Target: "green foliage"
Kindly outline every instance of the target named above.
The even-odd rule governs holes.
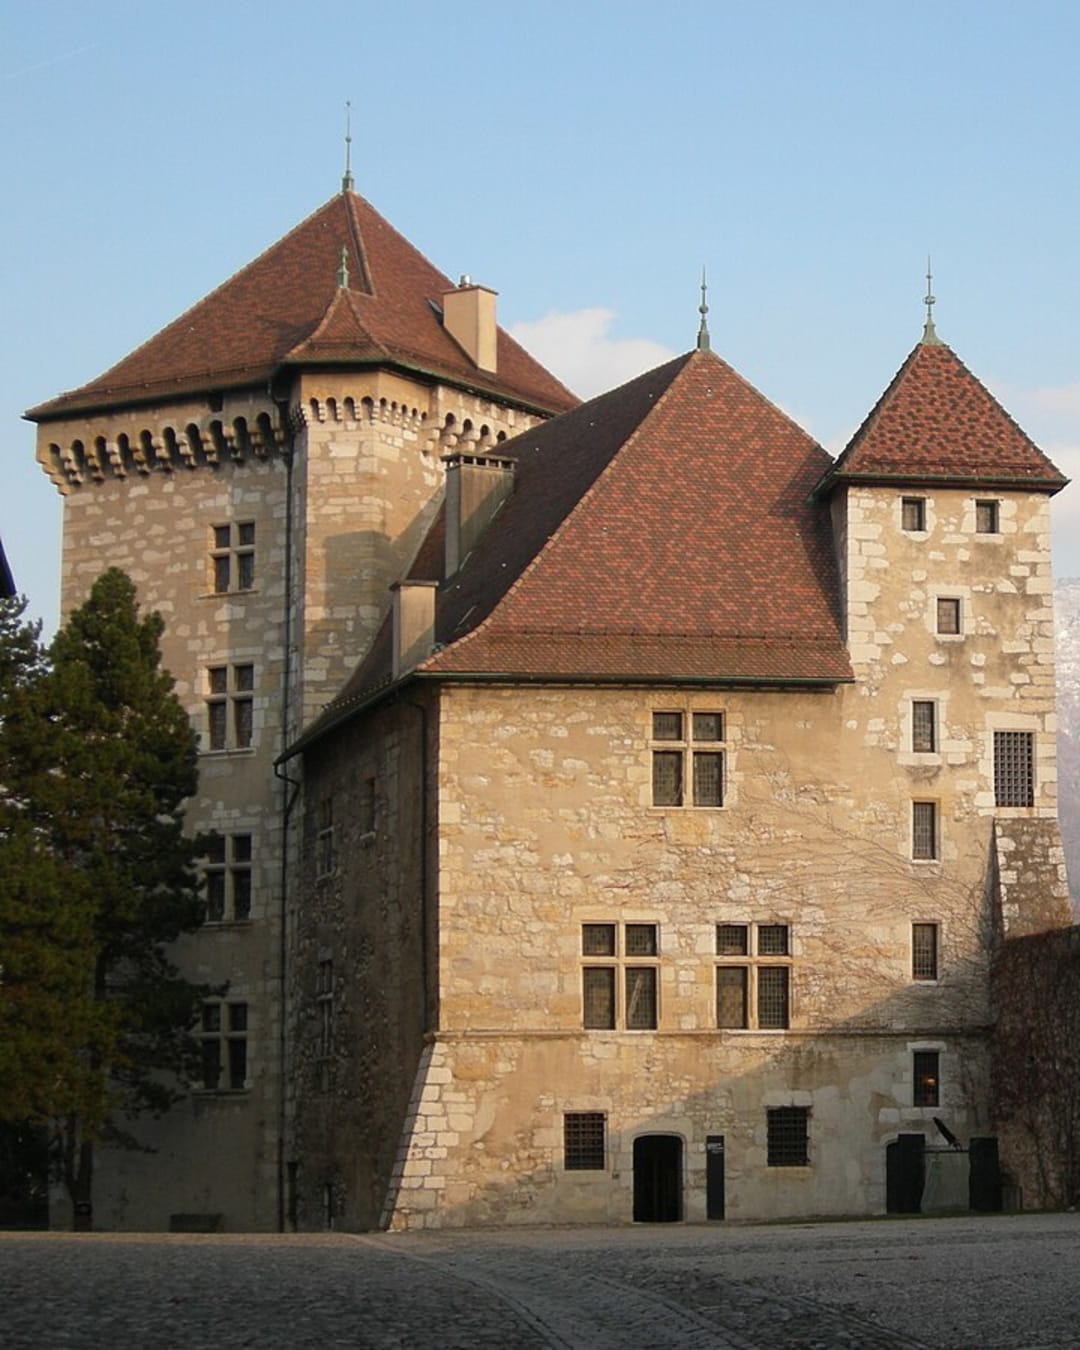
[[[127,1137],[121,1118],[168,1109],[197,1060],[191,1029],[206,990],[183,979],[165,952],[169,943],[198,926],[204,916],[194,866],[203,842],[183,837],[183,803],[197,788],[195,735],[160,662],[161,617],[138,614],[134,585],[114,568],[98,578],[85,605],[71,615],[44,660],[34,628],[23,623],[20,605],[0,609],[0,1029],[0,1120],[50,1121],[63,1137],[58,1140],[73,1197],[82,1188],[78,1173],[93,1164],[86,1151],[96,1137]]]

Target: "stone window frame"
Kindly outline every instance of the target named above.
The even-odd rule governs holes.
[[[649,738],[651,773],[651,808],[658,810],[722,810],[728,803],[728,728],[726,711],[715,708],[698,708],[669,705],[652,709],[650,715]],[[677,800],[658,800],[659,771],[662,763],[677,766],[677,787],[671,795]],[[698,765],[716,761],[716,782],[712,784],[698,777]],[[663,718],[678,718],[677,734],[667,734]],[[706,729],[710,718],[716,725],[718,735],[709,735]],[[716,799],[701,800],[712,793]]]
[[[607,1171],[609,1150],[607,1132],[607,1113],[601,1110],[580,1110],[563,1112],[563,1171]]]
[[[976,535],[986,539],[1000,538],[1002,534],[1001,527],[1001,498],[975,498],[974,503],[974,531]]]
[[[252,831],[247,830],[227,833],[215,833],[209,841],[206,859],[203,868],[207,909],[205,923],[209,925],[250,922],[252,916],[254,852]]]
[[[589,1031],[650,1032],[658,1030],[661,1022],[660,967],[661,953],[661,931],[659,923],[650,919],[618,921],[606,918],[583,920],[580,926],[582,1029]],[[602,1022],[590,1020],[590,984],[600,988],[606,983],[609,991],[610,1018]],[[647,972],[651,972],[652,1018],[635,1025],[634,1005],[642,989],[648,997]],[[647,929],[652,931],[652,950],[631,951],[631,938],[647,937]],[[600,943],[600,930],[609,930],[610,942]],[[596,981],[593,972],[607,974],[607,980]]]
[[[910,977],[913,982],[921,984],[936,984],[940,978],[941,944],[941,924],[935,921],[915,920],[911,925]]]
[[[912,1048],[911,1057],[911,1080],[912,1106],[919,1108],[941,1108],[941,1050],[936,1047],[920,1047]]]
[[[211,539],[209,575],[210,593],[216,596],[246,592],[255,589],[255,557],[256,521],[247,519],[218,523],[211,526]]]
[[[940,595],[935,597],[934,630],[938,638],[960,638],[964,636],[964,611],[963,598],[956,595]]]
[[[227,753],[253,750],[255,737],[254,720],[254,706],[256,679],[254,662],[222,663],[206,666],[207,747],[204,753]]]
[[[936,799],[921,798],[912,800],[910,818],[910,856],[912,861],[920,863],[938,863],[941,858],[942,831],[940,803]],[[929,829],[929,839],[927,842],[927,829]]]
[[[900,528],[904,533],[913,534],[928,534],[927,521],[928,502],[926,496],[904,494],[899,497]]]
[[[714,926],[715,953],[714,958],[715,1023],[719,1030],[737,1032],[781,1033],[790,1029],[792,1024],[793,957],[793,926],[789,921],[771,920],[749,921],[740,919],[732,921],[718,921]],[[722,1021],[721,996],[722,971],[738,971],[742,973],[742,1024]],[[771,1023],[761,1015],[770,993],[762,988],[762,972],[784,971],[781,1022]],[[762,943],[762,933],[783,930],[783,951],[771,943]],[[741,944],[736,939],[736,929],[742,932]]]
[[[991,731],[991,744],[994,802],[996,808],[1021,810],[1034,807],[1037,788],[1035,731],[1027,728],[995,727]]]
[[[197,1036],[201,1044],[202,1061],[201,1092],[217,1094],[248,1092],[252,1082],[249,1040],[251,1029],[250,1005],[245,999],[206,999],[202,1005]]]
[[[936,755],[940,753],[940,709],[938,700],[933,698],[912,698],[910,708],[910,733],[911,753],[921,755]]]
[[[811,1107],[802,1104],[766,1107],[766,1154],[768,1167],[806,1168],[811,1166],[810,1136]]]

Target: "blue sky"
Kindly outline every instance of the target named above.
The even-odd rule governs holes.
[[[1080,6],[1073,1],[890,3],[881,0],[643,3],[594,0],[499,3],[175,0],[0,0],[0,169],[3,173],[0,421],[7,470],[0,533],[32,612],[56,622],[60,500],[34,461],[34,436],[21,411],[102,372],[313,211],[340,187],[344,100],[352,99],[356,188],[450,276],[464,272],[499,291],[499,315],[578,393],[594,393],[694,343],[701,265],[709,267],[712,346],[834,453],[840,450],[920,335],[927,251],[934,255],[937,329],[1067,474],[1080,477],[1080,190],[1075,144],[1080,121]],[[1057,574],[1080,575],[1080,486],[1056,501]]]

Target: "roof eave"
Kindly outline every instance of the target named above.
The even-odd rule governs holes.
[[[1063,476],[1035,480],[1008,475],[907,473],[897,474],[866,472],[838,472],[829,471],[813,489],[812,496],[816,499],[827,498],[836,487],[848,485],[911,487],[930,485],[1008,490],[1020,489],[1054,495],[1068,485],[1070,480]]]

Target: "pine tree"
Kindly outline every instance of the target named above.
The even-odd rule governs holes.
[[[161,618],[139,615],[134,586],[124,573],[112,568],[97,580],[85,605],[73,613],[52,644],[49,669],[32,676],[6,723],[11,808],[19,817],[10,860],[26,901],[56,894],[55,921],[43,937],[37,959],[58,962],[66,950],[81,969],[66,971],[84,991],[71,1022],[65,1075],[50,1082],[70,1085],[65,1091],[42,1089],[24,1104],[36,1118],[48,1117],[61,1176],[75,1207],[77,1226],[89,1226],[95,1142],[103,1140],[137,1146],[125,1122],[144,1112],[160,1114],[179,1098],[185,1078],[194,1070],[197,1046],[191,1031],[205,989],[185,981],[165,951],[168,945],[203,921],[194,863],[204,846],[183,836],[183,804],[197,785],[195,736],[160,661]]]

